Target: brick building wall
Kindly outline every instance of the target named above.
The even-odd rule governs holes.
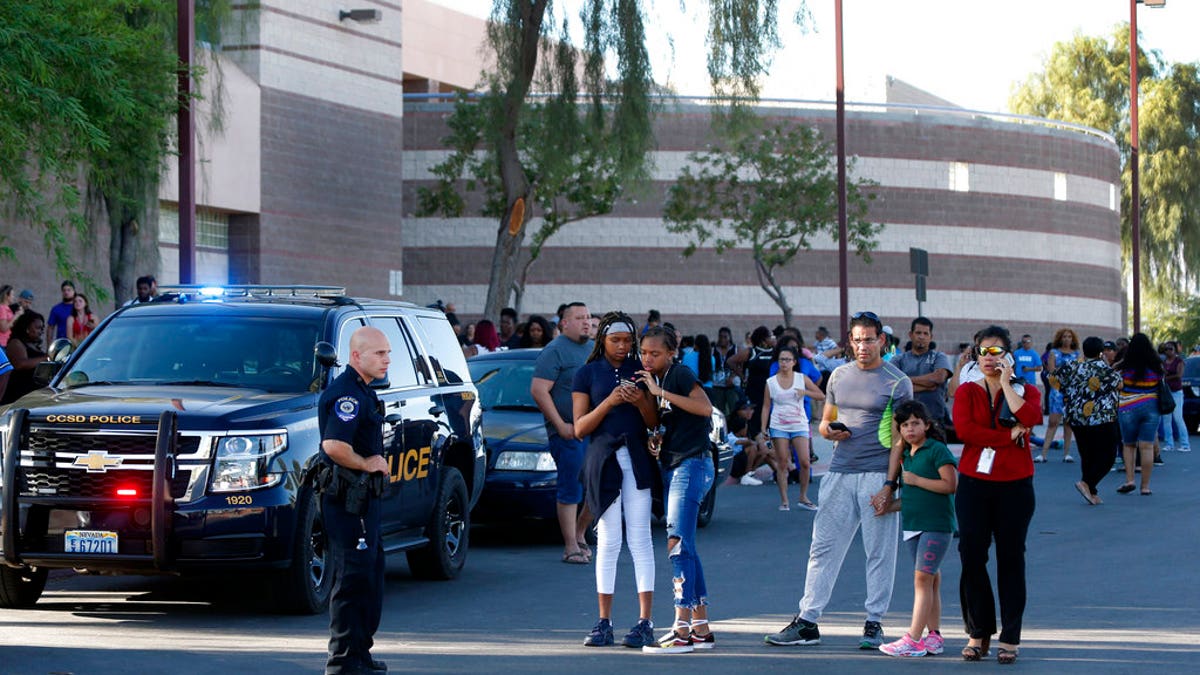
[[[346,4],[330,0],[271,0],[234,8],[244,14],[240,37],[225,50],[261,86],[261,212],[230,218],[229,270],[232,283],[317,283],[345,285],[352,294],[389,298],[402,256],[400,170],[402,153],[403,87],[400,2],[362,1],[354,6],[379,9],[383,18],[375,24],[338,19]]]
[[[1118,150],[1109,138],[1054,126],[890,107],[885,111],[852,111],[847,118],[847,154],[855,158],[854,175],[878,181],[868,218],[886,224],[871,262],[850,256],[850,310],[874,309],[901,334],[917,311],[907,249],[927,248],[931,270],[924,313],[935,321],[941,344],[964,340],[985,323],[997,322],[1045,341],[1060,325],[1072,325],[1083,334],[1114,336],[1124,333],[1125,305],[1120,259]],[[723,324],[743,332],[761,323],[775,326],[783,315],[758,285],[747,248],[720,254],[704,248],[688,259],[681,255],[687,240],[666,231],[660,217],[666,191],[691,152],[713,141],[706,107],[680,106],[663,111],[656,123],[657,144],[652,185],[609,215],[570,225],[550,239],[531,272],[521,313],[551,314],[561,301],[582,299],[594,312],[620,308],[640,318],[653,307],[684,331],[713,333]],[[487,218],[415,218],[412,213],[418,188],[432,183],[431,168],[447,155],[441,144],[450,107],[443,104],[408,105],[405,118],[404,249],[405,298],[422,304],[438,299],[456,303],[459,313],[472,318],[482,310],[497,223]],[[798,326],[809,336],[818,324],[837,325],[837,245],[829,237],[819,237],[779,275]],[[771,108],[760,111],[770,118],[815,126],[832,142],[835,118],[829,110]]]

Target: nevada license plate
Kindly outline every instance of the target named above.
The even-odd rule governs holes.
[[[64,550],[68,553],[95,554],[118,554],[118,532],[108,531],[76,530],[66,530],[65,535],[65,543]]]

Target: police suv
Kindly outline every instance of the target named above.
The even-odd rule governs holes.
[[[313,479],[319,444],[317,404],[321,391],[348,365],[350,333],[367,324],[385,333],[393,350],[387,379],[372,383],[382,402],[384,440],[390,473],[382,499],[384,549],[405,552],[414,575],[449,580],[462,569],[468,549],[469,515],[484,485],[485,461],[476,393],[456,337],[442,312],[405,303],[348,298],[341,288],[239,286],[219,289],[169,288],[156,301],[122,308],[106,319],[75,351],[66,340],[56,342],[34,376],[47,385],[0,410],[0,446],[3,450],[0,525],[0,607],[28,607],[41,596],[49,567],[112,573],[161,573],[264,572],[281,609],[312,614],[325,609],[333,581]]]

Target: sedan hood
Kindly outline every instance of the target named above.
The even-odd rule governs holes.
[[[483,411],[482,422],[482,431],[490,449],[495,452],[509,446],[530,446],[541,449],[549,444],[544,419],[540,412],[527,411],[487,409]]]

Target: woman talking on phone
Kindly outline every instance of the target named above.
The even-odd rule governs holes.
[[[683,653],[714,647],[715,641],[708,624],[707,591],[703,570],[695,545],[697,518],[701,504],[715,481],[715,466],[709,451],[712,405],[693,372],[687,366],[673,364],[677,348],[675,334],[660,327],[650,327],[641,338],[642,363],[645,369],[638,373],[639,380],[657,402],[661,443],[651,439],[651,453],[657,456],[664,475],[668,550],[673,569],[675,620],[673,629],[656,642],[643,647],[643,652],[664,654]]]
[[[662,489],[658,466],[647,450],[647,428],[658,425],[653,399],[634,383],[641,366],[635,344],[635,324],[627,314],[610,311],[599,323],[593,353],[576,372],[571,390],[576,438],[587,441],[583,472],[585,495],[590,512],[598,515],[595,569],[600,619],[584,642],[585,646],[605,647],[614,643],[611,615],[617,563],[622,545],[622,525],[634,563],[640,618],[623,640],[625,647],[638,648],[654,643],[652,614],[655,567],[651,534],[653,492]]]
[[[1026,595],[1025,572],[1025,540],[1035,507],[1033,480],[1034,467],[1028,444],[1029,431],[1042,420],[1040,395],[1036,387],[1022,385],[1014,377],[1009,331],[993,324],[976,334],[974,352],[983,378],[961,384],[954,398],[953,417],[955,432],[965,445],[959,463],[960,475],[955,505],[960,534],[960,600],[969,641],[962,651],[963,660],[978,661],[987,656],[991,637],[996,631],[995,598],[987,568],[988,551],[994,539],[1001,624],[997,661],[1009,665],[1017,659]]]

